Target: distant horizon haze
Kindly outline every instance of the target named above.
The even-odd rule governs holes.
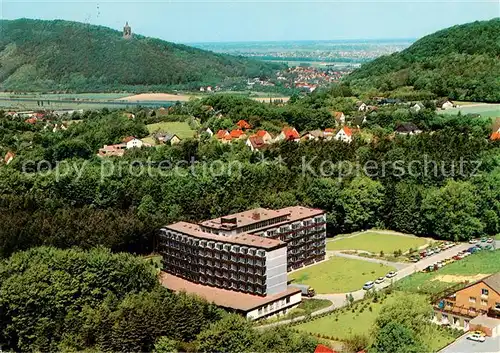
[[[0,18],[11,20],[21,18],[29,18],[47,20],[61,19],[99,25],[121,30],[128,20],[133,33],[177,43],[189,44],[260,42],[347,41],[414,40],[448,27],[478,20],[488,20],[500,16],[500,1],[494,0],[445,1],[434,2],[430,0],[416,1],[412,0],[390,1],[364,0],[355,2],[330,0],[315,1],[295,0],[290,1],[276,0],[271,2],[242,0],[227,1],[223,0],[171,1],[151,0],[146,2],[109,0],[97,1],[58,0],[54,1],[36,0],[0,0]]]

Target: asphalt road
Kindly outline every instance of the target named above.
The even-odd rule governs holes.
[[[500,337],[485,337],[485,342],[477,342],[466,339],[469,334],[465,334],[459,338],[454,342],[439,352],[440,353],[500,353]]]
[[[437,262],[454,256],[460,252],[473,246],[465,242],[460,244],[439,253],[423,259],[416,263],[406,264],[406,267],[398,270],[397,275],[390,280],[388,279],[383,283],[375,285],[375,289],[378,290],[388,287],[391,283],[402,279],[416,272],[418,272]],[[365,290],[359,289],[360,290],[346,293],[324,294],[318,294],[313,298],[320,299],[326,299],[331,301],[333,303],[329,307],[322,309],[311,314],[311,316],[316,316],[326,312],[328,312],[347,305],[346,298],[346,294],[352,294],[354,300],[360,300],[364,298]],[[289,323],[303,320],[306,316],[302,316],[289,320],[285,320],[258,327],[261,328],[265,328],[282,325]],[[368,260],[362,257],[356,257],[362,260]]]

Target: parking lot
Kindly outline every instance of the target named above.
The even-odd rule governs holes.
[[[443,349],[438,353],[500,353],[500,337],[486,337],[485,342],[477,342],[466,339],[467,335],[464,335],[448,346]]]

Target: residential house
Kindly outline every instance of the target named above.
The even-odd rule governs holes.
[[[323,139],[324,137],[324,132],[320,130],[312,130],[314,131],[310,131],[302,135],[301,140],[316,140]]]
[[[127,149],[136,148],[141,148],[143,145],[144,144],[142,140],[135,138],[137,137],[131,136],[129,136],[123,139],[123,143],[125,143]]]
[[[333,139],[335,135],[335,130],[332,128],[326,128],[323,133],[325,140],[329,141]]]
[[[353,125],[358,127],[362,125],[367,123],[367,119],[365,115],[361,116],[357,116],[353,118],[352,123]]]
[[[421,103],[417,103],[410,108],[413,112],[415,112],[416,113],[423,109],[425,109],[425,106]]]
[[[362,101],[358,108],[358,111],[363,112],[367,111],[368,110],[368,106],[364,103]]]
[[[266,144],[262,138],[256,135],[252,135],[247,139],[246,144],[251,150],[253,152],[259,150],[260,150],[266,146]]]
[[[264,143],[269,144],[273,142],[273,138],[271,134],[265,130],[258,130],[255,134],[255,135],[260,137],[263,139]]]
[[[113,157],[111,156],[121,157],[124,155],[126,148],[127,150],[127,145],[123,143],[122,144],[110,145],[104,145],[104,147],[99,149],[98,154],[96,154],[100,157]]]
[[[230,132],[231,139],[244,139],[246,138],[246,134],[240,129],[235,129]]]
[[[39,120],[35,117],[30,118],[25,120],[26,123],[34,125]]]
[[[14,152],[8,151],[5,156],[4,159],[4,163],[7,165],[11,163],[15,156]]]
[[[349,127],[345,126],[338,131],[334,138],[338,141],[342,141],[348,143],[352,142],[352,136],[353,132],[352,131]]]
[[[441,107],[444,110],[453,108],[456,106],[450,101],[448,100],[442,104]]]
[[[422,132],[414,123],[410,122],[400,123],[396,128],[395,131],[397,134],[406,135],[412,135],[419,134]]]
[[[198,132],[199,136],[200,135],[204,133],[208,134],[211,138],[214,134],[213,131],[208,127],[206,128],[201,128]]]
[[[229,132],[226,130],[219,130],[216,135],[216,138],[220,140],[224,139],[227,136],[229,136]]]
[[[500,118],[496,118],[496,119],[493,125],[492,126],[492,134],[490,138],[492,140],[496,141],[500,140]]]
[[[337,353],[334,350],[324,345],[320,344],[319,343],[315,349],[314,353]]]
[[[284,128],[283,128],[280,134],[276,137],[276,141],[292,141],[299,142],[300,140],[300,135],[296,129],[292,127],[286,127]]]
[[[345,124],[346,118],[343,112],[334,112],[333,115],[335,119],[336,123],[337,126],[341,126]]]
[[[239,120],[236,125],[242,130],[249,129],[251,128],[251,125],[247,122],[244,120]]]
[[[434,316],[433,321],[438,324],[451,325],[452,327],[466,330],[481,330],[489,336],[500,336],[500,272],[498,272],[466,286],[447,295],[440,299],[434,307]]]
[[[154,136],[157,141],[162,144],[168,144],[172,145],[177,144],[181,142],[181,140],[178,136],[174,134],[164,133],[156,133]]]

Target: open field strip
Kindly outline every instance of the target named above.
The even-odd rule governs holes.
[[[364,261],[338,257],[333,257],[328,260],[294,272],[289,275],[289,280],[294,280],[294,283],[308,284],[315,289],[316,293],[343,293],[358,290],[362,287],[365,282],[376,279],[378,277],[384,276],[395,268],[381,264]]]
[[[368,231],[364,233],[356,234],[352,236],[339,239],[332,239],[327,242],[327,250],[331,251],[350,250],[357,250],[366,251],[375,254],[379,254],[381,251],[387,254],[393,253],[395,251],[400,250],[404,253],[410,249],[417,249],[429,243],[429,239],[407,235],[403,235],[395,233],[394,234],[387,232]]]

